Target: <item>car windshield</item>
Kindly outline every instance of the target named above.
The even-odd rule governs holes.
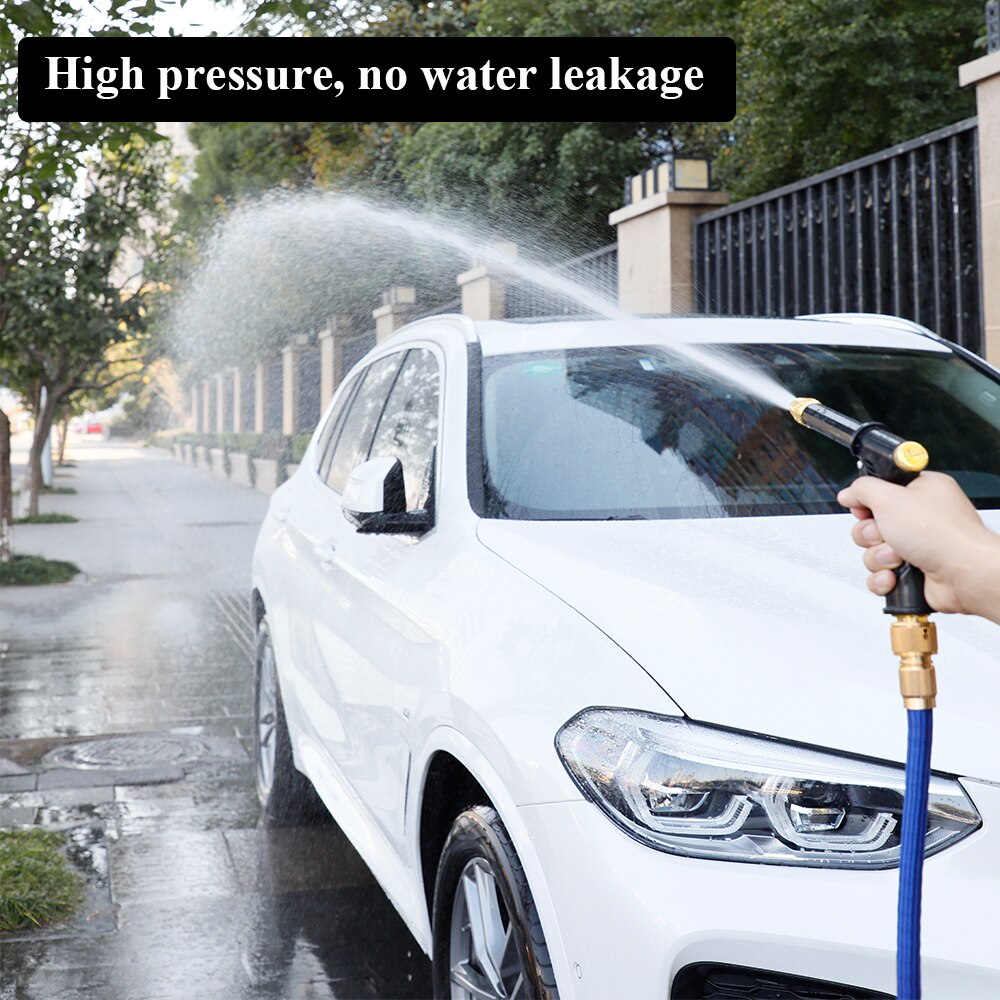
[[[636,346],[552,351],[488,357],[483,362],[482,442],[485,516],[518,519],[604,519],[726,517],[842,512],[835,494],[859,473],[848,450],[795,423],[788,413],[706,377],[661,346]],[[952,474],[980,508],[1000,507],[1000,383],[953,353],[769,344],[734,346],[730,351],[772,376],[796,396],[812,396],[860,421],[880,421],[901,436],[918,440],[929,448],[931,468]]]

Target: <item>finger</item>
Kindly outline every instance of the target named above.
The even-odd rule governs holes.
[[[864,520],[860,520],[853,525],[851,532],[852,539],[858,547],[866,548],[883,543],[883,539],[876,522],[873,519],[869,518]]]
[[[885,596],[891,592],[896,585],[896,574],[890,570],[881,570],[878,572],[874,573],[867,578],[867,585],[869,590],[878,596]]]
[[[868,508],[864,507],[851,507],[850,511],[854,516],[860,520],[871,519],[873,515],[872,511]]]
[[[868,476],[861,476],[838,494],[838,501],[841,505],[852,509],[864,507],[872,510],[881,502],[887,501],[894,496],[894,491],[905,488]]]
[[[863,558],[864,564],[869,571],[876,573],[882,570],[896,568],[902,564],[902,560],[889,545],[881,545],[866,549]]]

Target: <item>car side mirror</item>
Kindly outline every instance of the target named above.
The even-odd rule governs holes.
[[[433,526],[433,517],[430,511],[407,512],[403,467],[397,458],[382,457],[368,460],[355,468],[349,476],[341,501],[345,516],[362,533],[422,534]]]

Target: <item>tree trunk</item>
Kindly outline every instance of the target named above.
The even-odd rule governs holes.
[[[57,465],[61,467],[64,463],[66,444],[68,435],[69,417],[64,417],[59,423],[58,434],[58,454]]]
[[[0,409],[0,562],[7,563],[12,560],[11,535],[11,528],[13,520],[11,452],[11,424],[6,414]]]
[[[48,446],[48,440],[52,425],[56,402],[54,393],[49,391],[44,405],[41,404],[41,396],[40,391],[36,397],[34,434],[29,455],[29,479],[31,486],[28,515],[35,516],[39,515],[39,496],[43,486],[42,457],[43,449]]]

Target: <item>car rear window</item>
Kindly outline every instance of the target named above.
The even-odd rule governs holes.
[[[634,346],[531,353],[483,358],[482,444],[485,515],[519,519],[599,519],[752,516],[842,512],[835,494],[858,474],[853,457],[844,448],[796,424],[786,412],[704,376],[661,346]],[[860,421],[881,421],[896,433],[927,445],[933,469],[953,474],[979,508],[1000,507],[1000,382],[955,354],[803,345],[738,345],[730,351],[770,375],[797,396],[812,396]]]

